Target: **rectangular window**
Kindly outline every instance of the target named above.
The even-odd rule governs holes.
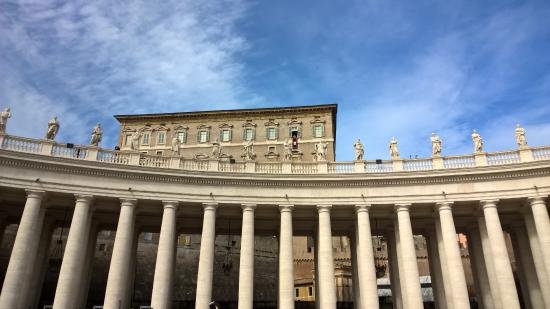
[[[158,132],[158,139],[157,143],[160,144],[164,144],[165,142],[165,132]]]
[[[313,296],[313,287],[309,286],[308,289],[308,294],[309,296]]]
[[[276,153],[276,146],[268,146],[268,153]]]
[[[147,145],[149,144],[149,140],[150,134],[148,133],[143,133],[142,139],[142,143],[143,145]]]
[[[163,151],[156,151],[156,155],[163,155]]]
[[[315,125],[313,128],[313,134],[315,138],[319,138],[323,137],[324,133],[323,131],[324,131],[323,125]]]
[[[269,140],[273,140],[277,139],[277,128],[272,127],[268,127],[266,133],[266,138]]]
[[[125,135],[125,137],[124,144],[126,145],[130,145],[131,136],[133,135],[130,134],[129,134]]]
[[[231,140],[231,130],[227,129],[223,129],[220,134],[220,138],[222,142],[227,142]]]
[[[289,137],[295,137],[300,138],[300,131],[298,127],[291,127],[289,130]]]
[[[198,140],[200,143],[204,143],[208,141],[208,132],[203,130],[199,132],[198,137],[199,137]]]
[[[296,298],[300,297],[300,295],[299,288],[296,288],[295,291],[295,297],[298,297]]]
[[[244,136],[243,136],[245,141],[249,141],[254,139],[254,130],[251,128],[246,128],[244,131]]]
[[[185,143],[186,141],[186,132],[182,131],[178,132],[177,133],[177,138],[180,142],[181,143]]]

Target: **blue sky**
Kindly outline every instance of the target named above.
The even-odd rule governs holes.
[[[472,152],[471,129],[477,129],[485,140],[488,152],[515,148],[513,129],[518,122],[526,128],[529,145],[550,145],[550,1],[396,1],[392,0],[336,1],[211,1],[197,0],[159,1],[20,1],[0,0],[0,108],[11,106],[14,114],[7,128],[10,134],[42,138],[48,118],[58,114],[61,124],[58,140],[87,144],[90,129],[99,121],[106,129],[103,146],[114,147],[119,128],[113,114],[145,113],[338,103],[337,158],[345,161],[353,158],[352,142],[357,136],[365,143],[367,159],[388,158],[388,142],[392,136],[398,137],[401,156],[428,156],[430,152],[429,134],[436,131],[442,138],[444,155]]]

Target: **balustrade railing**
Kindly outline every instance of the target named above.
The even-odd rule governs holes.
[[[459,156],[445,157],[443,158],[443,162],[444,168],[460,168],[475,167],[475,157],[472,155],[468,155],[464,156]]]
[[[408,159],[410,160],[405,160],[403,163],[403,170],[406,171],[412,171],[429,170],[433,169],[433,166],[432,159]]]
[[[8,135],[4,135],[4,138],[1,145],[2,149],[31,153],[41,153],[42,149],[43,141],[39,140],[13,136]]]
[[[520,161],[520,157],[519,152],[515,151],[504,151],[506,152],[488,153],[487,156],[487,164],[490,165],[497,165],[508,164],[519,163]]]
[[[536,160],[550,160],[550,147],[528,147],[518,150],[433,158],[410,159],[390,161],[341,162],[250,162],[250,164],[243,162],[224,162],[213,160],[202,160],[156,155],[141,154],[130,151],[116,151],[88,146],[73,146],[69,144],[63,144],[52,141],[27,138],[0,134],[0,148],[5,150],[84,160],[126,165],[137,165],[146,167],[165,168],[177,168],[185,170],[229,172],[241,173],[288,174],[310,174],[327,173],[331,174],[358,173],[387,173],[401,171],[415,171],[439,169],[471,168],[478,166],[512,164]]]
[[[328,169],[328,173],[352,173],[354,172],[355,164],[354,162],[329,162],[327,167]]]

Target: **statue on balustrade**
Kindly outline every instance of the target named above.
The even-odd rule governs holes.
[[[134,151],[138,150],[139,148],[139,141],[141,137],[142,133],[142,131],[140,130],[135,130],[137,131],[133,132],[130,138],[130,149]]]
[[[254,160],[256,158],[256,154],[254,152],[253,146],[253,142],[252,140],[248,140],[244,142],[243,149],[243,155],[246,161]]]
[[[286,139],[283,144],[284,149],[283,158],[288,161],[292,160],[292,141],[288,139]]]
[[[218,139],[217,138],[213,141],[212,145],[211,158],[216,158],[217,160],[220,156],[222,152],[222,148],[220,143]]]
[[[181,142],[177,136],[172,137],[171,146],[172,154],[175,155],[180,155],[180,148]]]
[[[442,151],[442,142],[439,136],[434,133],[433,132],[431,137],[432,147],[432,155],[435,156],[440,156]]]
[[[357,139],[354,144],[355,156],[355,160],[358,161],[363,160],[364,152],[364,147],[360,140],[361,139]]]
[[[326,155],[327,147],[327,143],[323,141],[319,141],[316,145],[315,143],[315,155],[316,161],[326,161]]]
[[[8,119],[11,118],[11,109],[8,107],[6,107],[4,111],[0,112],[0,134],[5,133],[6,133],[6,127]]]
[[[527,146],[526,135],[525,137],[526,132],[525,129],[520,126],[520,124],[517,124],[516,126],[515,133],[517,145],[521,148]]]
[[[392,136],[389,147],[390,153],[391,158],[399,158],[399,153],[398,148],[397,141],[394,136],[393,138]]]
[[[102,129],[100,123],[97,123],[95,127],[92,129],[91,136],[90,145],[94,146],[98,146],[102,139],[103,130]]]
[[[48,122],[48,126],[46,135],[46,139],[49,140],[54,140],[59,130],[60,126],[59,122],[56,116],[55,116]]]
[[[471,135],[473,143],[474,143],[474,152],[477,153],[483,152],[483,145],[484,143],[482,138],[478,132],[474,129],[472,135]]]

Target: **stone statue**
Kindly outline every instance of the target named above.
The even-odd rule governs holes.
[[[392,136],[389,147],[390,153],[391,158],[399,158],[399,154],[397,145],[397,141],[394,136],[393,138]]]
[[[479,133],[474,129],[472,135],[471,135],[473,143],[474,143],[474,152],[477,153],[483,152],[483,140]]]
[[[326,161],[326,155],[327,147],[327,143],[323,141],[319,141],[316,145],[315,143],[315,153],[316,161]]]
[[[355,160],[358,161],[363,160],[364,152],[364,147],[360,140],[361,139],[357,139],[354,144],[355,156]]]
[[[248,140],[244,142],[243,149],[243,154],[245,158],[245,160],[254,160],[256,156],[254,152],[253,146],[253,142],[252,140]]]
[[[103,132],[100,123],[97,123],[95,127],[92,129],[91,136],[90,145],[94,146],[98,146],[102,139],[102,136]]]
[[[56,116],[55,116],[48,122],[48,126],[46,135],[46,139],[49,140],[54,140],[59,130],[60,126],[59,122]]]
[[[173,156],[174,155],[180,155],[180,145],[181,143],[177,136],[174,136],[171,141],[171,147]]]
[[[142,131],[141,130],[137,130],[131,135],[130,140],[130,149],[134,151],[138,150],[139,148],[139,141],[141,137],[142,133]]]
[[[0,112],[0,134],[6,133],[6,127],[8,119],[11,118],[12,114],[11,113],[11,109],[8,107],[6,107],[4,111]]]
[[[283,156],[284,160],[292,160],[292,141],[288,139],[286,140],[285,140],[283,144],[284,150]]]
[[[520,124],[517,124],[516,126],[515,133],[516,141],[519,148],[527,146],[527,143],[525,133],[526,133],[525,129],[520,126]]]
[[[431,137],[432,147],[432,155],[435,156],[440,156],[442,151],[442,142],[439,136],[434,133],[433,132]]]
[[[217,138],[213,141],[212,145],[211,158],[219,158],[222,152],[222,148],[218,139]]]

